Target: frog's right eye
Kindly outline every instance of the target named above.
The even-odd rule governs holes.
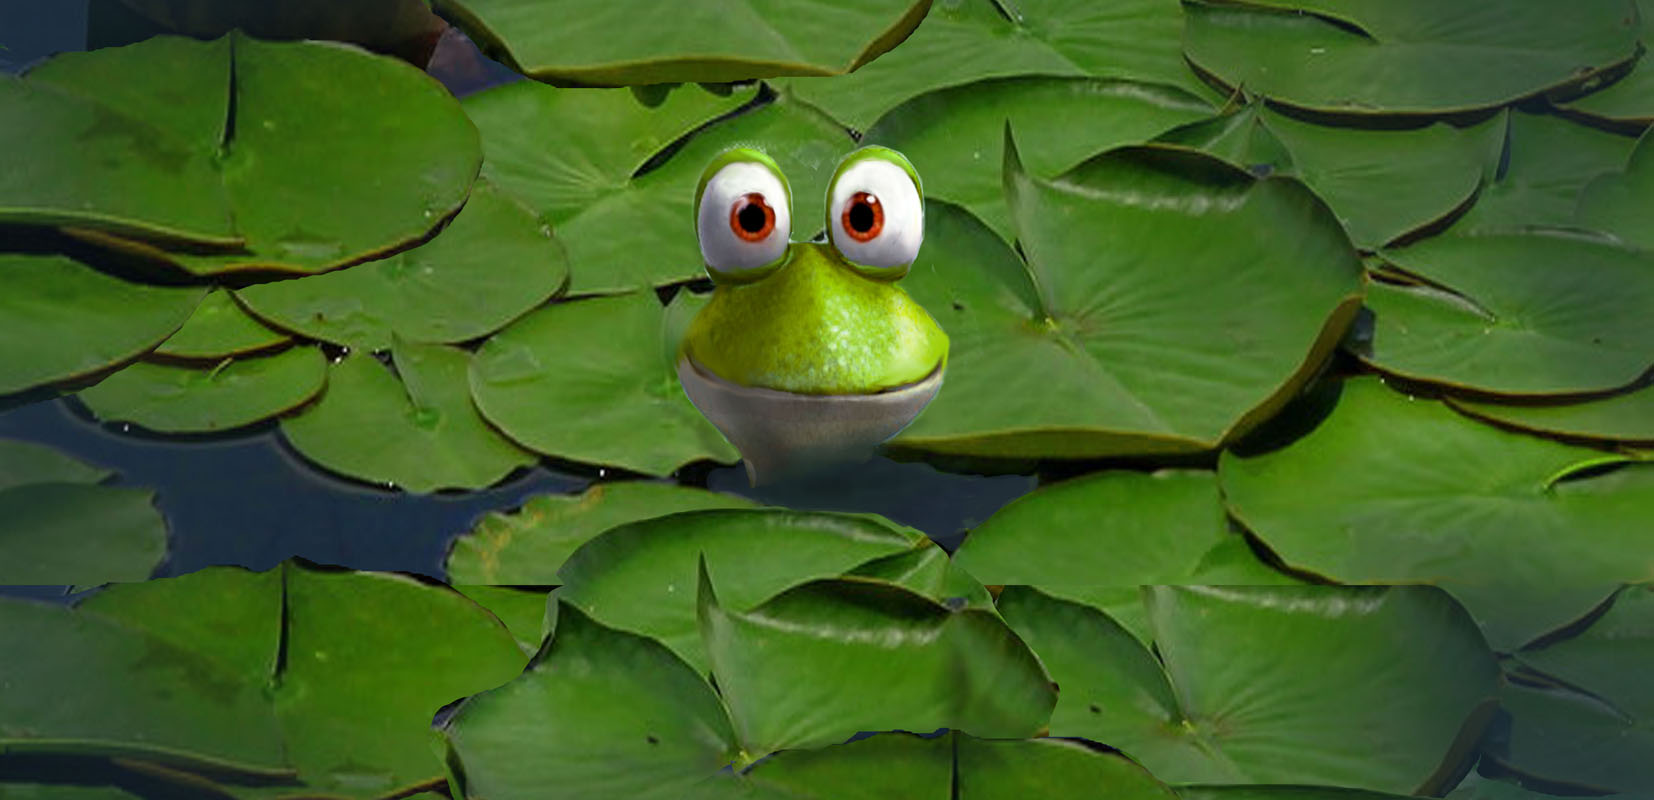
[[[695,210],[699,243],[704,262],[715,280],[752,280],[767,274],[785,258],[789,244],[791,228],[790,191],[774,161],[758,151],[743,148],[729,151],[711,163],[702,177]]]

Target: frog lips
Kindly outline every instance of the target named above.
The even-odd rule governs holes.
[[[941,361],[921,380],[869,394],[813,395],[740,385],[722,379],[684,354],[678,358],[677,372],[685,393],[701,413],[741,452],[753,485],[794,469],[862,457],[910,424],[939,391],[944,370]]]

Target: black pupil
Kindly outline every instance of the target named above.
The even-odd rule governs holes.
[[[756,203],[748,203],[738,213],[737,217],[742,229],[750,233],[756,233],[762,231],[766,222],[766,215],[764,209]]]
[[[871,205],[866,202],[858,202],[850,208],[849,220],[852,228],[859,232],[865,232],[872,229],[875,218]]]

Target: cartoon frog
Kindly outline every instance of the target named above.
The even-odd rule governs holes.
[[[720,155],[706,168],[697,190],[695,218],[702,257],[715,286],[710,302],[693,319],[678,351],[678,375],[689,399],[741,451],[753,484],[787,473],[864,453],[910,424],[941,386],[949,339],[926,310],[896,284],[916,258],[923,236],[923,195],[918,175],[905,157],[889,148],[868,146],[849,154],[837,167],[827,192],[827,242],[791,242],[791,189],[775,161],[755,149],[737,148]]]

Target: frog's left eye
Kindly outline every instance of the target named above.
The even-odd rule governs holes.
[[[695,211],[700,248],[709,272],[715,280],[753,280],[767,274],[785,258],[790,240],[790,194],[784,178],[773,161],[759,151],[739,148],[722,154],[709,165],[702,178]]]
[[[861,273],[877,279],[892,280],[902,277],[917,256],[923,237],[924,222],[922,196],[916,172],[902,154],[887,148],[870,146],[852,153],[839,166],[828,194],[828,231],[834,247]]]

